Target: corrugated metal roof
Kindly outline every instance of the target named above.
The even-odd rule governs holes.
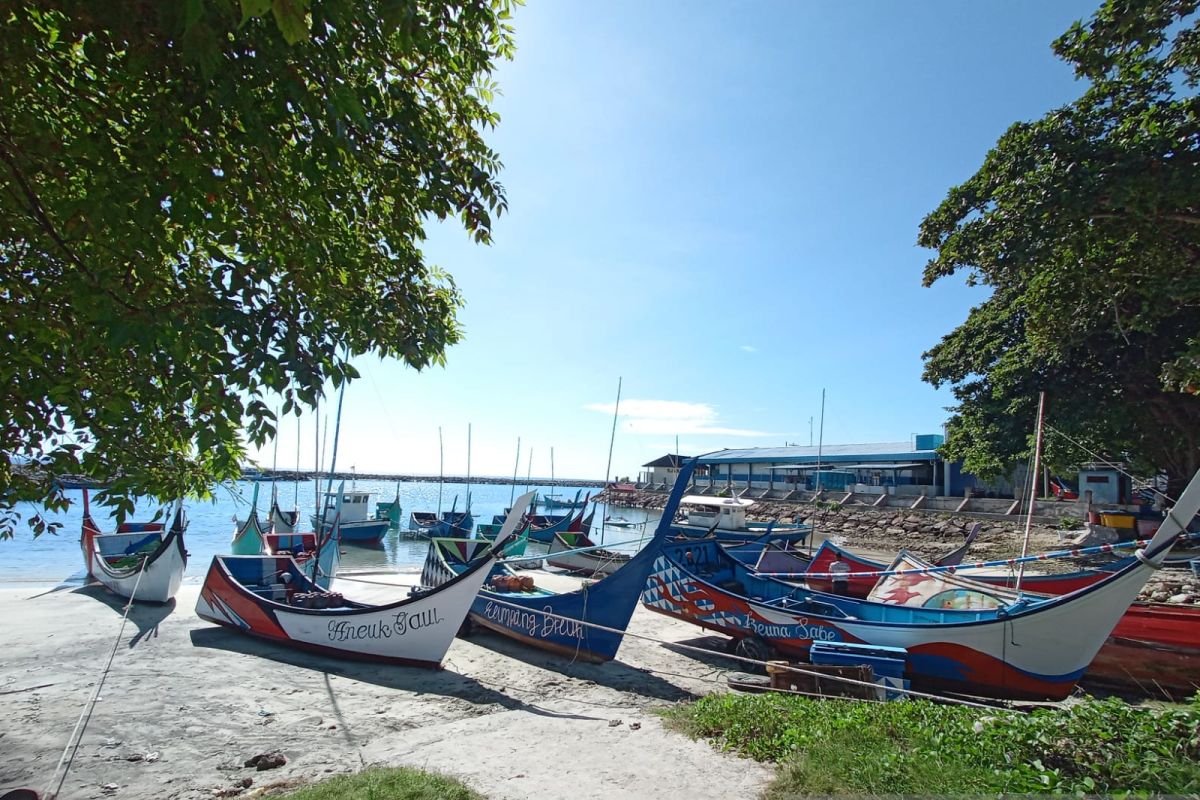
[[[939,457],[936,450],[913,450],[911,441],[899,442],[831,445],[818,446],[797,446],[766,448],[752,448],[723,450],[700,457],[699,464],[752,463],[772,462],[777,463],[808,463],[817,462],[834,464],[838,462],[927,461],[935,460]]]

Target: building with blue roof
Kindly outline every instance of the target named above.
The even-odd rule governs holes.
[[[868,493],[935,496],[956,494],[975,481],[961,473],[958,462],[946,462],[936,450],[945,442],[941,434],[927,434],[902,442],[729,449],[702,456],[698,463],[703,473],[694,479],[696,487],[761,490],[763,494],[782,495],[794,490],[813,491],[817,490],[852,491]]]

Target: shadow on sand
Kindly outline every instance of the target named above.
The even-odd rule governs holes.
[[[131,650],[147,637],[157,638],[159,624],[176,609],[176,599],[172,598],[164,604],[133,602],[127,618],[137,626],[137,632],[128,643]],[[81,594],[91,597],[112,609],[119,616],[125,614],[125,610],[130,601],[111,592],[98,583],[94,583],[73,589],[72,594]]]
[[[221,650],[264,658],[279,663],[324,674],[327,682],[329,674],[389,689],[440,695],[464,700],[477,705],[497,704],[508,710],[519,710],[538,715],[564,719],[597,720],[602,718],[583,715],[557,712],[521,701],[487,687],[470,677],[447,670],[431,670],[388,664],[344,660],[307,652],[218,627],[197,628],[189,632],[193,646]]]
[[[572,660],[564,656],[548,653],[511,640],[499,634],[477,627],[468,639],[473,643],[532,666],[558,673],[564,676],[591,681],[601,686],[650,698],[671,701],[694,699],[696,695],[646,670],[615,660],[600,664]]]

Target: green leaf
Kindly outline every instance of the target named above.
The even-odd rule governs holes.
[[[272,0],[271,5],[276,23],[285,40],[290,44],[294,44],[307,38],[309,34],[310,21],[308,11],[310,4],[310,0]]]

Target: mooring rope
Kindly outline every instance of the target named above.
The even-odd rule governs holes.
[[[55,800],[60,792],[72,765],[83,735],[101,691],[122,638],[124,629],[145,569],[148,559],[143,559],[141,568],[122,617],[118,632],[107,660],[97,680],[95,689],[83,709],[65,748],[48,783],[44,800]],[[55,786],[55,779],[61,769],[62,773]]]
[[[1096,453],[1081,443],[1047,423],[1045,426],[1047,430],[1061,437],[1071,444],[1077,447],[1090,456],[1097,462],[1106,466],[1135,481],[1149,484],[1151,480],[1134,475],[1123,468],[1118,464]],[[1177,500],[1151,486],[1150,490],[1174,504]]]

